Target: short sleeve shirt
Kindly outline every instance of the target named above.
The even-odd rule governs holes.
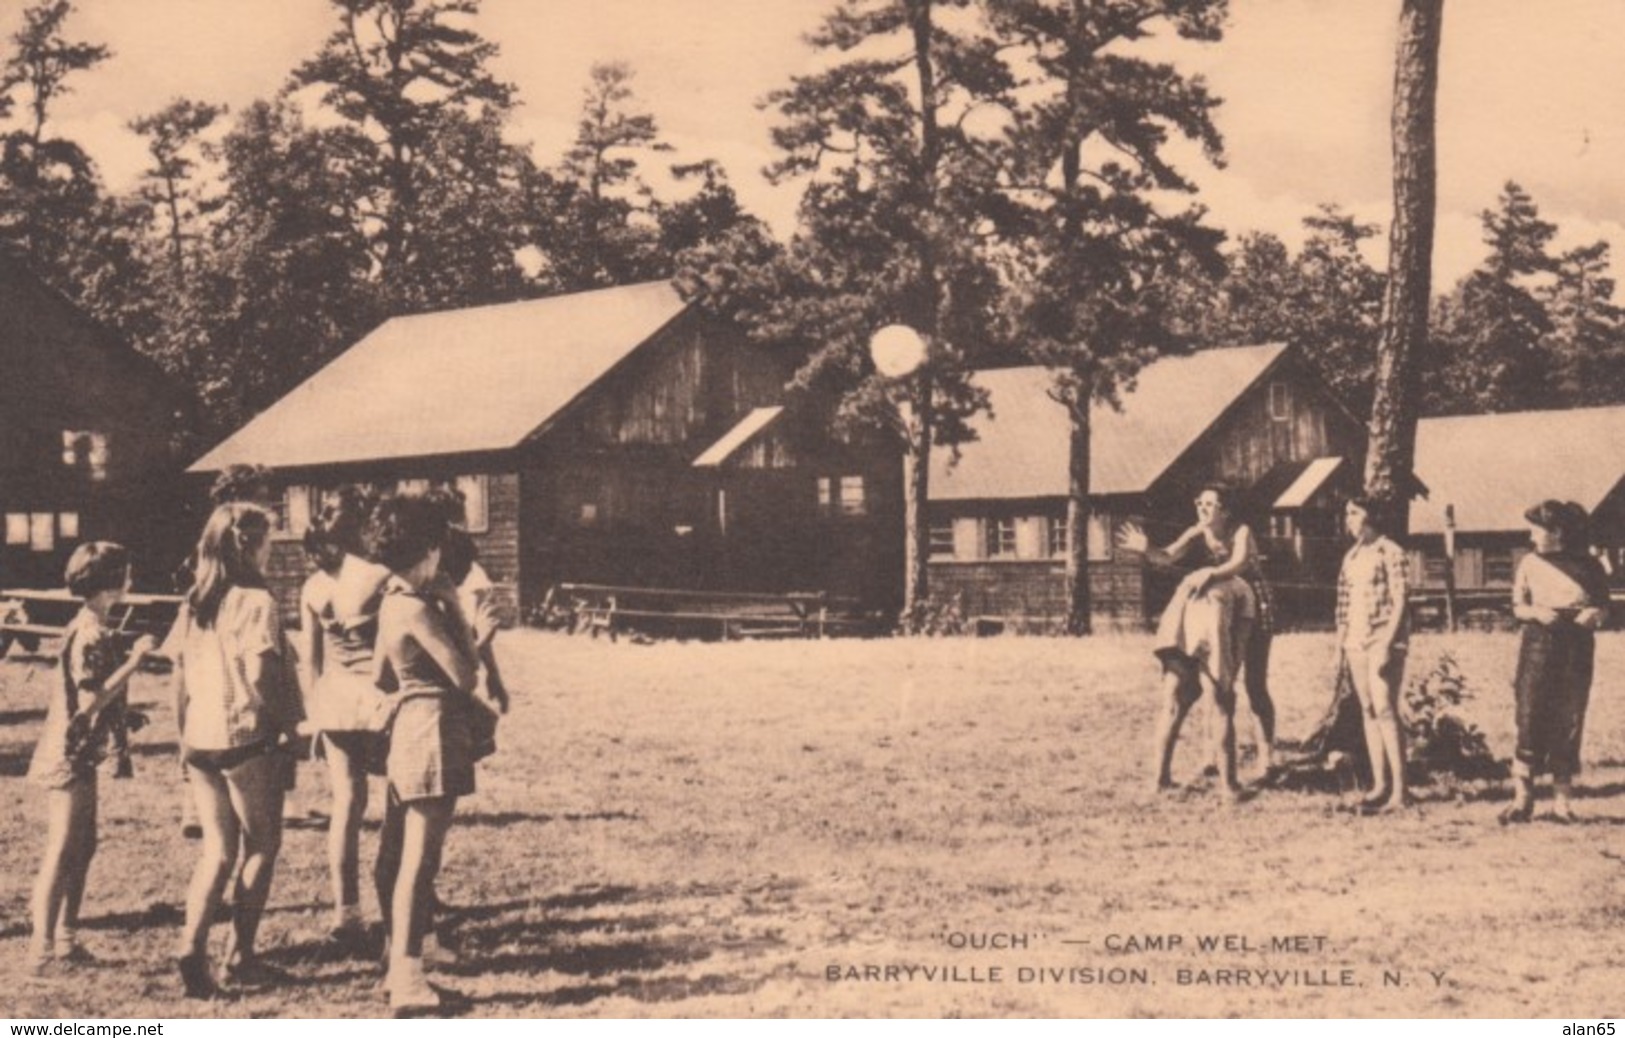
[[[213,625],[206,627],[197,624],[186,606],[177,622],[175,652],[185,703],[181,742],[188,749],[220,750],[249,745],[273,736],[297,708],[282,668],[284,637],[276,603],[265,589],[236,587],[227,591]],[[257,687],[249,680],[249,664],[265,654],[276,657],[268,663],[274,680]]]
[[[66,705],[70,715],[88,704],[88,697],[101,693],[105,682],[117,669],[120,663],[119,649],[116,635],[89,610],[84,608],[75,618],[68,632],[70,643],[67,664],[67,694],[70,700]]]

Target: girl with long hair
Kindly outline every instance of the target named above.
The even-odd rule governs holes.
[[[209,926],[218,910],[241,848],[242,855],[233,904],[232,931],[219,979],[249,985],[273,976],[255,956],[255,942],[281,842],[285,762],[279,748],[295,734],[302,711],[289,667],[277,605],[265,583],[272,523],[269,513],[253,504],[233,503],[217,507],[206,524],[198,546],[195,579],[166,644],[176,665],[178,714],[182,752],[203,832],[200,857],[188,890],[178,966],[187,997],[209,997],[217,990],[206,947]]]

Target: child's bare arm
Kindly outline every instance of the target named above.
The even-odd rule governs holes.
[[[155,640],[149,635],[142,635],[133,645],[126,661],[104,680],[91,703],[81,708],[80,713],[93,721],[114,700],[124,693],[129,680],[156,646]]]

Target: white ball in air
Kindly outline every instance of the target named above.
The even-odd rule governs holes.
[[[927,359],[927,345],[921,335],[910,326],[894,324],[882,328],[875,333],[870,342],[871,357],[877,370],[881,375],[891,378],[899,378],[914,373]]]

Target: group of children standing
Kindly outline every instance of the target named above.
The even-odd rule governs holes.
[[[496,719],[509,705],[489,649],[499,618],[480,580],[468,534],[455,526],[461,503],[441,492],[375,497],[362,488],[346,488],[327,498],[305,541],[317,569],[302,589],[297,647],[290,647],[265,577],[274,526],[269,510],[248,500],[220,503],[205,524],[177,620],[161,648],[144,636],[122,653],[108,617],[130,586],[126,549],[106,541],[82,544],[67,563],[67,585],[85,604],[65,633],[59,676],[29,775],[49,797],[46,847],[32,902],[31,966],[39,973],[87,956],[75,937],[78,911],[95,846],[98,766],[129,717],[123,713],[127,682],[149,655],[172,660],[181,758],[201,833],[200,855],[189,885],[176,966],[187,997],[210,998],[224,985],[273,983],[280,975],[256,957],[255,943],[281,844],[283,803],[297,748],[311,739],[331,771],[334,805],[328,838],[335,910],[331,938],[341,947],[358,953],[365,945],[359,894],[359,835],[370,773],[385,777],[388,795],[374,880],[384,923],[388,997],[395,1010],[432,1008],[441,998],[426,978],[423,954],[433,926],[434,884],[457,798],[474,792],[474,763],[493,749]],[[207,935],[235,871],[230,934],[217,970],[209,957]]]
[[[1205,696],[1215,708],[1213,761],[1228,792],[1239,796],[1234,728],[1235,684],[1244,672],[1247,695],[1262,728],[1266,782],[1273,772],[1274,711],[1266,683],[1273,615],[1254,536],[1236,514],[1227,488],[1208,485],[1196,497],[1197,522],[1166,549],[1152,546],[1141,528],[1130,524],[1119,534],[1119,547],[1166,566],[1196,557],[1200,565],[1181,581],[1161,619],[1155,651],[1163,667],[1163,693],[1153,760],[1157,789],[1172,788],[1171,768],[1178,732],[1191,707]],[[1546,500],[1525,512],[1533,550],[1522,559],[1512,581],[1512,612],[1523,628],[1514,683],[1517,733],[1513,804],[1499,815],[1503,825],[1532,819],[1535,777],[1550,773],[1554,786],[1554,818],[1572,821],[1571,782],[1579,768],[1581,739],[1594,668],[1595,632],[1607,623],[1611,601],[1606,571],[1589,549],[1589,517],[1578,503]],[[1375,501],[1356,497],[1345,504],[1345,527],[1354,542],[1344,555],[1337,584],[1336,632],[1339,675],[1346,676],[1358,696],[1373,784],[1360,806],[1367,813],[1388,813],[1408,803],[1404,733],[1399,706],[1409,635],[1407,552],[1385,533]]]
[[[180,753],[203,837],[189,888],[176,965],[186,996],[210,997],[222,984],[275,980],[254,949],[279,850],[292,747],[311,734],[330,770],[333,804],[329,843],[336,943],[358,949],[362,935],[358,841],[371,773],[386,777],[388,795],[374,880],[387,940],[387,994],[397,1011],[434,1007],[440,996],[427,982],[423,955],[433,930],[434,884],[457,798],[474,792],[474,763],[494,748],[495,720],[509,705],[489,647],[498,622],[468,536],[454,525],[458,502],[440,493],[375,496],[354,486],[328,495],[305,541],[316,570],[302,589],[297,647],[291,651],[265,577],[274,519],[264,506],[228,499],[214,509],[199,540],[179,617],[161,649],[144,636],[122,653],[108,618],[130,586],[129,554],[116,543],[86,542],[68,560],[65,583],[85,604],[66,630],[59,673],[29,776],[48,791],[46,850],[33,894],[31,960],[37,970],[87,957],[75,929],[96,840],[97,767],[138,718],[123,705],[128,681],[150,654],[173,660]],[[1244,668],[1249,697],[1271,743],[1274,713],[1266,684],[1272,616],[1254,541],[1223,488],[1206,487],[1196,499],[1198,523],[1166,549],[1153,548],[1137,526],[1124,529],[1119,546],[1167,564],[1201,553],[1207,563],[1180,583],[1158,635],[1166,701],[1157,742],[1157,785],[1168,787],[1174,742],[1189,708],[1205,693],[1218,709],[1216,755],[1225,785],[1235,791],[1234,684]],[[1516,677],[1515,793],[1502,822],[1530,820],[1535,775],[1553,775],[1557,818],[1567,819],[1592,675],[1596,630],[1605,625],[1610,601],[1606,574],[1587,548],[1587,515],[1574,503],[1544,501],[1527,511],[1533,550],[1518,566],[1511,597],[1523,631]],[[1364,805],[1374,812],[1406,804],[1405,755],[1398,705],[1408,639],[1406,554],[1380,528],[1372,502],[1352,499],[1345,513],[1353,543],[1344,558],[1338,584],[1337,649],[1361,702],[1375,783]],[[206,937],[235,870],[231,934],[217,972],[210,961]]]

